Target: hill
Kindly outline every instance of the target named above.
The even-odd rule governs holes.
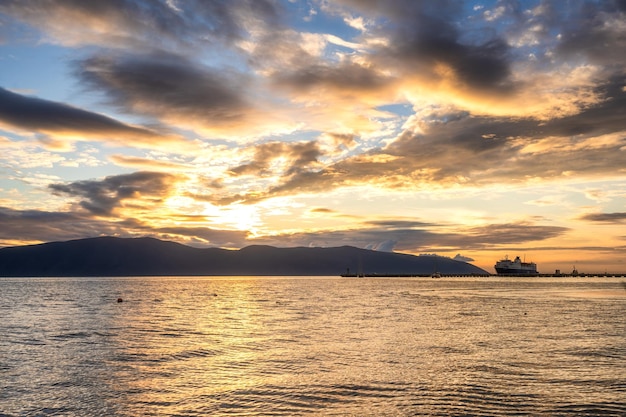
[[[487,271],[470,264],[442,257],[416,256],[406,254],[374,251],[347,246],[327,248],[307,248],[303,247],[281,248],[266,246],[251,246],[238,250],[230,250],[215,248],[197,248],[151,238],[131,238],[100,237],[60,242],[54,242],[34,245],[0,248],[0,276],[130,276],[225,275],[336,275],[347,273],[429,275],[436,271],[445,274],[467,274],[488,275]]]

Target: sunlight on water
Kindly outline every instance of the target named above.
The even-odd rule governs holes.
[[[57,279],[0,279],[0,349],[0,416],[48,415],[73,416],[204,415],[442,415],[626,415],[626,293],[619,279],[410,279],[268,278],[157,277],[153,278]]]

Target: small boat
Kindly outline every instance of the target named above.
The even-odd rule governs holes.
[[[498,275],[538,275],[537,266],[534,262],[525,262],[521,260],[519,256],[518,256],[512,261],[508,259],[508,256],[505,256],[505,258],[497,262],[494,267]]]
[[[434,272],[431,276],[431,278],[441,278],[441,273],[437,272]]]

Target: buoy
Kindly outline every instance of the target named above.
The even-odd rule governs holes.
[[[118,304],[119,303],[122,303],[123,301],[123,300],[121,297],[117,299]]]

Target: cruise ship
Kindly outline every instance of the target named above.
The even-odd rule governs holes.
[[[513,261],[508,259],[508,256],[505,256],[505,258],[497,262],[494,267],[498,275],[537,275],[538,273],[536,264],[532,262],[523,262],[518,255]]]

